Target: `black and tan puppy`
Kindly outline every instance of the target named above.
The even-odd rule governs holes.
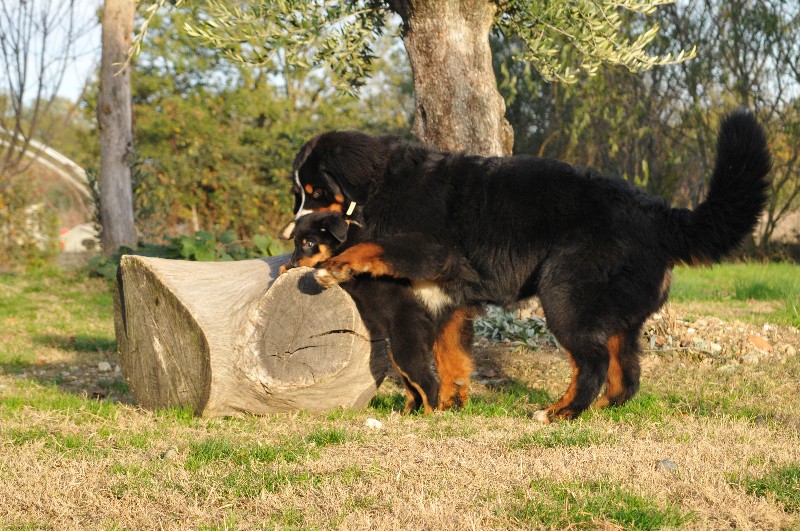
[[[444,403],[447,408],[454,403],[462,404],[467,400],[470,374],[472,370],[471,358],[443,358],[440,351],[436,353],[435,360],[441,386],[432,372],[431,365],[434,339],[444,325],[450,321],[450,316],[432,315],[414,293],[411,278],[376,278],[370,275],[360,275],[341,285],[352,297],[373,339],[388,338],[390,358],[402,380],[407,394],[406,412],[421,408],[427,414]],[[360,227],[350,223],[338,212],[318,212],[309,214],[292,223],[285,235],[294,239],[295,249],[290,261],[281,268],[281,273],[298,266],[312,267],[360,241]],[[424,283],[424,276],[450,274],[459,261],[440,247],[424,260],[405,270],[408,277],[414,277],[417,284]],[[469,345],[471,334],[453,339]],[[371,271],[373,275],[380,277],[380,271]]]
[[[467,258],[469,274],[476,273],[478,278],[450,277],[447,282],[435,282],[429,289],[429,307],[450,308],[453,321],[441,330],[453,330],[465,326],[459,309],[485,303],[508,305],[538,294],[551,331],[565,349],[573,366],[572,381],[561,399],[536,415],[539,421],[575,418],[594,401],[605,384],[598,406],[621,404],[636,394],[640,382],[639,343],[642,324],[667,298],[674,264],[712,264],[734,249],[753,229],[765,203],[771,159],[764,132],[751,113],[739,110],[722,121],[717,144],[717,158],[706,200],[694,210],[671,208],[665,201],[641,193],[623,181],[557,161],[524,156],[490,158],[438,151],[390,136],[371,136],[357,132],[329,132],[311,139],[297,154],[293,175],[298,220],[307,212],[325,209],[339,211],[364,223],[364,240],[321,264],[316,276],[322,285],[332,285],[359,273],[403,276],[406,265],[426,260],[434,248],[446,247]],[[434,347],[446,352],[461,348],[440,333]]]

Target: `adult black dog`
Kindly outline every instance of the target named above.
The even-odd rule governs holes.
[[[452,255],[446,248],[430,249],[427,256],[406,272],[407,278],[374,278],[369,275],[359,275],[341,285],[352,297],[373,339],[387,338],[389,356],[406,390],[407,398],[405,412],[421,409],[428,414],[438,407],[442,398],[448,403],[466,403],[472,364],[470,358],[454,357],[441,358],[441,350],[433,348],[435,337],[440,336],[452,317],[453,310],[448,313],[431,313],[418,298],[412,288],[412,284],[430,277],[445,279],[449,276],[476,278],[468,272],[469,266],[463,257]],[[281,274],[295,267],[312,267],[361,241],[361,226],[348,220],[339,212],[313,212],[295,221],[283,236],[294,239],[295,249],[289,262],[281,267]],[[471,341],[471,334],[457,339],[467,347]],[[439,379],[434,376],[431,369],[432,353]]]
[[[426,298],[431,309],[461,308],[483,303],[508,305],[538,294],[551,331],[567,352],[574,368],[571,383],[561,399],[536,415],[539,421],[576,417],[594,401],[605,383],[605,394],[598,399],[597,406],[621,404],[637,393],[640,378],[639,343],[643,322],[666,301],[674,264],[712,264],[734,249],[754,227],[766,200],[771,158],[763,130],[749,111],[737,111],[722,121],[717,144],[717,158],[706,200],[694,210],[670,208],[663,200],[643,194],[622,181],[557,161],[525,156],[487,158],[440,152],[390,136],[371,136],[357,132],[329,132],[313,138],[299,151],[294,168],[297,217],[314,210],[337,210],[362,222],[367,240],[322,263],[316,277],[323,286],[341,282],[356,273],[403,276],[406,268],[427,258],[429,248],[451,247],[466,258],[478,277],[437,282]],[[444,351],[452,348],[443,334],[436,342]],[[454,326],[465,326],[463,319]]]

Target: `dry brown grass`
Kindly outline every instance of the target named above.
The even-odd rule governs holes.
[[[273,527],[384,529],[392,528],[503,529],[527,524],[514,519],[514,507],[540,495],[530,484],[539,480],[558,484],[609,483],[663,506],[674,504],[693,516],[686,529],[772,529],[793,527],[799,521],[773,500],[750,495],[729,482],[731,475],[759,475],[769,468],[799,461],[797,429],[726,418],[677,417],[631,424],[595,417],[575,424],[598,435],[598,442],[576,447],[516,447],[510,443],[527,434],[562,428],[538,426],[526,419],[439,414],[432,418],[384,416],[382,431],[363,427],[363,419],[374,412],[364,411],[335,420],[317,417],[279,417],[242,421],[200,421],[190,426],[167,427],[150,413],[121,406],[115,420],[77,422],[80,414],[23,412],[3,425],[4,432],[39,427],[53,433],[77,435],[91,441],[92,449],[66,449],[44,439],[16,445],[4,438],[0,454],[0,519],[5,524],[64,529],[120,527],[138,529],[195,527],[228,524],[236,528]],[[268,445],[286,437],[301,437],[320,423],[348,434],[345,443],[325,447],[294,462],[257,463],[238,480],[256,489],[244,494],[224,479],[240,467],[222,458],[196,471],[186,469],[190,441],[221,435],[238,442],[259,441]],[[128,432],[153,434],[144,448],[133,448],[115,441]],[[273,490],[265,481],[263,492],[258,485],[264,472],[289,478]],[[679,466],[676,474],[656,468],[656,462],[667,457]],[[170,461],[160,457],[172,445],[178,454]]]
[[[381,405],[363,410],[234,419],[194,419],[179,411],[152,413],[117,401],[82,398],[92,385],[48,380],[47,374],[33,375],[34,368],[91,367],[111,353],[87,352],[35,341],[36,331],[16,323],[14,338],[0,337],[0,353],[12,347],[42,360],[20,377],[9,363],[0,375],[0,528],[63,529],[308,528],[331,529],[457,529],[564,528],[798,529],[800,522],[797,506],[781,501],[786,492],[753,493],[745,480],[800,463],[800,355],[779,353],[778,345],[799,345],[798,330],[779,326],[769,332],[739,323],[714,322],[696,333],[712,341],[730,338],[718,354],[680,346],[679,339],[694,323],[680,321],[680,307],[651,329],[678,342],[643,355],[643,383],[639,398],[619,409],[590,412],[575,422],[541,426],[527,417],[545,400],[556,398],[568,383],[569,365],[552,346],[536,351],[482,344],[478,350],[474,402],[464,411],[405,417]],[[776,347],[773,353],[760,352],[757,365],[740,364],[749,334],[761,333]],[[389,381],[380,395],[391,398],[402,391]],[[363,424],[370,416],[382,421],[382,430],[370,429]],[[667,514],[666,520],[641,518],[639,504],[655,516]],[[669,459],[674,469],[657,465]],[[48,334],[65,333],[54,325]]]

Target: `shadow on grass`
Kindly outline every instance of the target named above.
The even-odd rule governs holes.
[[[85,334],[67,335],[57,335],[50,334],[34,336],[33,340],[38,344],[55,348],[62,350],[80,353],[93,353],[97,352],[110,353],[116,352],[117,345],[115,339],[110,339],[105,336],[90,336]]]
[[[530,387],[515,380],[505,380],[500,383],[492,384],[480,389],[474,389],[464,407],[454,409],[470,415],[489,416],[529,416],[532,412],[545,406],[551,402],[551,396],[545,390]],[[389,394],[378,394],[370,400],[369,407],[385,414],[393,412],[402,412],[406,403],[405,393],[398,392]]]
[[[34,336],[33,341],[38,344],[70,354],[67,359],[56,361],[35,360],[21,356],[7,357],[0,364],[0,373],[6,374],[66,393],[93,399],[129,403],[133,402],[131,392],[122,374],[116,370],[116,341],[105,336],[94,336],[83,334],[75,335],[44,335]],[[100,362],[108,362],[108,366],[102,367]]]
[[[546,390],[531,387],[514,379],[505,379],[505,380],[487,385],[483,391],[474,393],[463,409],[466,413],[485,416],[514,416],[527,417],[537,410],[546,407],[553,399]]]

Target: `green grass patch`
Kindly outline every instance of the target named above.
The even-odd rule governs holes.
[[[64,433],[46,430],[40,427],[26,429],[19,429],[13,428],[6,431],[3,435],[9,439],[14,445],[23,445],[38,441],[44,441],[44,447],[59,451],[91,451],[95,449],[94,441],[89,437],[79,434]]]
[[[771,414],[759,408],[744,406],[734,397],[719,396],[699,397],[670,395],[668,399],[679,413],[696,417],[716,418],[724,416],[736,419],[752,421],[756,419],[770,418]]]
[[[37,531],[48,527],[45,522],[45,520],[40,521],[34,520],[35,521],[25,520],[27,521],[21,522],[4,523],[4,531]]]
[[[479,393],[473,393],[462,410],[463,414],[490,417],[524,417],[529,416],[532,410],[539,407],[543,407],[551,401],[549,394],[545,391],[531,388],[518,382],[511,382],[507,384],[492,386]]]
[[[733,298],[739,301],[758,300],[763,301],[778,300],[790,296],[790,290],[785,289],[785,286],[781,286],[755,279],[737,279],[734,283],[734,291]]]
[[[164,421],[180,425],[191,426],[195,425],[199,419],[195,415],[193,408],[188,406],[177,406],[173,407],[157,409],[156,413],[156,417]]]
[[[108,474],[112,477],[112,484],[110,488],[113,495],[119,499],[129,496],[139,496],[144,492],[151,488],[158,482],[157,471],[154,471],[152,466],[144,464],[127,464],[115,463],[110,465],[107,469]]]
[[[800,327],[800,266],[786,263],[769,263],[767,264],[723,264],[708,268],[694,268],[682,267],[676,268],[670,296],[671,300],[678,302],[728,302],[740,318],[758,324],[767,322]],[[748,311],[748,301],[768,301],[774,303],[772,311],[762,312]]]
[[[402,393],[384,393],[378,392],[369,402],[368,407],[376,410],[379,412],[387,415],[395,411],[403,411],[406,403],[406,396]]]
[[[305,516],[297,509],[290,507],[280,510],[275,514],[271,514],[267,525],[263,526],[267,529],[281,529],[285,531],[300,531],[306,529],[305,522]]]
[[[599,433],[575,423],[561,423],[550,425],[531,433],[527,433],[511,441],[508,446],[512,449],[552,448],[585,447],[601,443],[603,439]]]
[[[49,335],[33,336],[35,342],[45,346],[50,346],[62,350],[80,353],[103,352],[112,352],[116,351],[116,342],[115,338],[103,335],[97,336],[81,334],[75,335]]]
[[[528,387],[517,382],[510,382],[506,384],[496,385],[471,393],[468,402],[458,411],[460,415],[477,415],[487,417],[521,417],[528,416],[534,407],[543,407],[551,402],[551,396],[545,391]],[[395,393],[387,394],[379,393],[369,401],[369,407],[379,412],[387,415],[392,412],[403,411],[406,403],[405,393]]]
[[[599,482],[582,483],[574,482],[556,484],[543,480],[536,480],[531,483],[530,490],[518,492],[517,497],[521,501],[510,508],[511,516],[524,527],[555,529],[595,529],[605,527],[609,523],[618,525],[626,529],[649,530],[678,527],[689,521],[691,516],[683,513],[673,505],[660,506],[657,502],[628,492],[618,486]]]
[[[8,355],[3,356],[3,360],[0,364],[0,371],[4,372],[7,374],[22,374],[32,366],[32,362],[27,356],[17,355]]]
[[[731,478],[731,483],[735,485],[741,485],[748,494],[763,497],[770,495],[783,505],[786,512],[800,512],[800,464],[796,463],[784,467],[778,468],[760,477]]]
[[[18,413],[26,408],[30,408],[41,411],[56,411],[61,413],[73,415],[73,421],[77,424],[94,421],[97,417],[109,420],[115,419],[119,411],[119,404],[112,401],[96,400],[63,392],[54,387],[45,387],[34,384],[26,384],[20,381],[15,388],[24,392],[0,398],[0,418]]]
[[[620,423],[624,423],[636,426],[642,426],[661,422],[668,416],[674,414],[675,410],[670,402],[654,394],[648,393],[640,393],[630,400],[621,405],[608,407],[599,410],[591,409],[586,413],[587,421],[596,415]]]
[[[225,462],[237,465],[247,465],[255,463],[272,463],[276,462],[289,463],[295,462],[304,456],[313,455],[322,447],[344,443],[349,438],[343,430],[322,428],[314,431],[304,437],[288,438],[276,445],[266,445],[259,442],[248,441],[241,443],[235,442],[226,436],[218,436],[191,443],[188,449],[185,467],[188,470],[197,470],[205,466],[221,462]]]
[[[101,426],[96,432],[99,438],[104,440],[108,440],[113,448],[118,449],[132,449],[145,450],[150,449],[153,442],[158,440],[158,434],[154,432],[147,430],[140,432],[125,430],[119,430],[112,424],[107,426]]]
[[[774,414],[760,397],[770,397],[782,383],[757,374],[748,374],[745,379],[741,375],[731,374],[722,375],[717,373],[704,376],[716,385],[699,385],[683,389],[681,392],[667,391],[664,396],[664,400],[670,409],[684,415],[709,418],[722,417],[749,421],[772,418]],[[702,381],[704,375],[694,376]]]
[[[97,279],[87,279],[85,272],[44,269],[18,273],[0,274],[0,329],[4,331],[0,339],[0,372],[18,373],[42,360],[46,363],[52,352],[43,353],[43,347],[63,352],[62,360],[67,359],[72,363],[95,360],[98,352],[112,352],[116,349],[113,327],[113,311],[112,294],[107,282]]]
[[[304,441],[317,447],[321,447],[340,444],[344,442],[348,439],[346,432],[344,430],[338,429],[321,428],[303,437]]]
[[[102,379],[98,380],[97,384],[100,388],[118,395],[124,395],[129,394],[131,390],[127,383],[122,378],[116,378],[111,380]]]
[[[36,428],[24,429],[11,428],[3,432],[3,436],[7,438],[13,445],[23,445],[40,440],[46,439],[49,435],[49,432],[43,428],[39,427],[34,427]]]
[[[274,470],[270,468],[242,467],[233,470],[220,480],[221,490],[227,498],[258,498],[264,493],[275,493],[290,485],[312,486],[319,483],[322,478],[306,472],[291,472],[280,470]]]

